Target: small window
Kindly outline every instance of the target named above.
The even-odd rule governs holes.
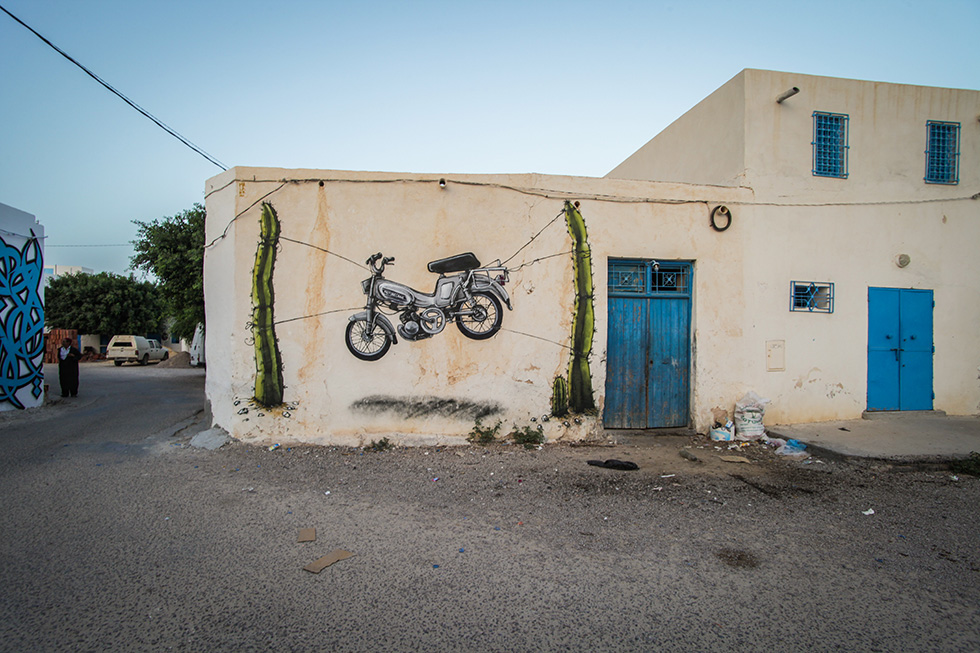
[[[643,262],[618,262],[610,266],[610,273],[608,285],[610,292],[618,293],[643,294],[647,292],[647,282],[648,268]]]
[[[833,313],[834,307],[834,284],[826,282],[810,282],[792,281],[791,286],[791,299],[790,310],[826,313]]]
[[[813,153],[813,175],[840,178],[848,178],[848,115],[819,112],[814,112],[812,149]]]
[[[960,124],[956,123],[933,121],[927,121],[927,135],[926,166],[925,179],[926,183],[947,184],[954,185],[958,183],[959,142]]]
[[[643,260],[616,260],[610,259],[609,265],[608,291],[611,296],[656,297],[682,297],[691,295],[692,267],[690,262]]]

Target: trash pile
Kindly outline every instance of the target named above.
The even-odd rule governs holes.
[[[763,422],[766,407],[771,401],[751,391],[735,403],[734,420],[729,420],[723,425],[718,416],[725,411],[716,414],[716,420],[710,434],[711,441],[739,441],[746,442],[757,441],[774,448],[777,455],[803,458],[810,456],[806,451],[806,444],[794,439],[769,438],[766,434]]]

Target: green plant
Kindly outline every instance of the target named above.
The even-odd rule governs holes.
[[[255,390],[256,403],[269,407],[281,404],[283,399],[283,386],[282,363],[274,327],[274,297],[273,274],[280,231],[280,224],[275,210],[270,203],[263,203],[260,224],[261,234],[257,249],[253,273],[252,306],[253,310],[251,327],[253,335],[256,367]]]
[[[572,341],[572,354],[569,370],[569,408],[576,413],[592,412],[596,409],[593,394],[591,372],[588,359],[591,353],[594,330],[594,313],[591,250],[588,242],[585,221],[577,207],[566,200],[565,205],[565,215],[569,233],[574,242],[574,268],[576,289]]]
[[[382,452],[387,450],[394,449],[394,444],[386,437],[384,437],[380,440],[376,441],[372,440],[370,444],[364,447],[366,451]]]
[[[481,424],[480,418],[477,418],[473,427],[466,439],[474,444],[489,444],[495,441],[500,430],[502,422],[498,420],[496,424],[492,427],[486,427]]]
[[[971,475],[976,477],[980,477],[980,453],[976,452],[971,452],[968,458],[955,461],[950,464],[950,469],[955,472]]]
[[[553,383],[553,390],[551,404],[551,415],[557,417],[561,417],[568,414],[568,385],[566,379],[560,376],[556,376]]]
[[[540,424],[534,429],[526,425],[520,428],[515,425],[513,430],[508,436],[513,440],[515,444],[519,444],[523,445],[525,449],[531,449],[545,442],[546,438],[543,432],[543,428]]]

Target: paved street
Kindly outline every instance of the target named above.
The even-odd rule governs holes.
[[[189,447],[203,401],[203,373],[196,370],[83,364],[80,395],[28,413],[0,415],[0,534],[0,651],[320,651],[437,650],[441,651],[660,650],[972,651],[980,649],[980,480],[941,469],[913,471],[829,461],[781,459],[757,444],[730,453],[700,439],[665,437],[611,447],[552,446],[533,452],[510,446],[402,449],[380,453],[305,446],[268,450],[234,443],[212,452]],[[313,575],[301,567],[338,548],[355,554]],[[641,469],[628,473],[588,466],[586,459],[635,460]],[[297,543],[298,531],[316,527],[316,542]],[[724,462],[719,456],[734,454],[750,462]]]

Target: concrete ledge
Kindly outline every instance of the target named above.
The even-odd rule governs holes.
[[[945,411],[938,410],[922,411],[866,411],[862,411],[862,419],[869,420],[901,420],[913,418],[944,418],[948,416]]]

